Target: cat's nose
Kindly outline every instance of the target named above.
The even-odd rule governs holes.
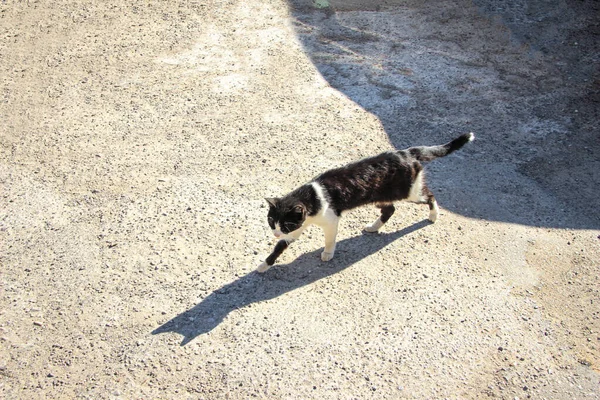
[[[279,238],[280,237],[282,233],[277,231],[275,232],[273,232],[275,236],[275,237]]]

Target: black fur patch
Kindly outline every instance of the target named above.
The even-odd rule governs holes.
[[[268,256],[266,260],[265,260],[268,265],[271,266],[275,263],[276,260],[287,248],[289,244],[286,240],[280,240],[276,245],[272,253]]]
[[[381,209],[381,222],[386,223],[393,214],[395,212],[395,208],[394,205],[391,204],[387,205],[378,207]]]
[[[337,213],[371,203],[388,203],[407,198],[415,175],[413,163],[392,152],[387,152],[377,156],[369,158],[335,169],[330,170],[322,174],[315,179],[325,190],[329,198],[330,206]]]

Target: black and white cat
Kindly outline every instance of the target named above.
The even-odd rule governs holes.
[[[381,211],[380,217],[364,229],[368,232],[376,232],[385,224],[395,211],[394,201],[406,200],[418,203],[428,204],[430,211],[429,220],[435,222],[438,215],[438,207],[434,196],[425,184],[422,162],[428,161],[448,155],[474,139],[473,132],[461,136],[444,145],[412,147],[404,150],[387,152],[349,164],[343,167],[326,171],[314,179],[281,198],[267,198],[270,208],[268,214],[268,222],[275,236],[280,239],[271,254],[257,268],[257,272],[264,272],[270,268],[291,242],[295,241],[309,225],[318,225],[324,230],[325,246],[321,256],[322,261],[329,261],[334,257],[338,225],[342,212],[368,204],[375,204]]]

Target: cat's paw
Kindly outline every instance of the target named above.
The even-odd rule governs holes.
[[[383,225],[383,224],[380,219],[378,219],[371,224],[367,225],[364,227],[364,231],[365,231],[369,233],[373,233],[378,232],[378,231]]]
[[[436,222],[439,212],[439,208],[436,201],[434,199],[433,203],[433,207],[430,210],[429,219],[432,223]]]
[[[436,209],[430,211],[429,217],[428,219],[433,223],[435,223],[438,217],[438,213]]]
[[[268,262],[264,261],[257,267],[256,271],[259,273],[263,273],[267,271],[271,266],[266,263]]]
[[[363,229],[365,232],[372,233],[378,232],[379,227],[375,227],[371,224],[367,225]]]
[[[367,225],[362,229],[366,232],[370,233],[374,233],[378,232],[379,228],[374,226],[371,224]]]
[[[327,252],[323,251],[321,254],[321,259],[326,262],[331,260],[333,258],[334,254],[334,252]]]

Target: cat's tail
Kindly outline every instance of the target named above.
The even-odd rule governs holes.
[[[430,161],[440,157],[443,157],[461,148],[469,142],[474,140],[474,133],[468,133],[462,135],[448,143],[436,146],[425,146],[413,147],[406,149],[410,154],[420,161]]]

